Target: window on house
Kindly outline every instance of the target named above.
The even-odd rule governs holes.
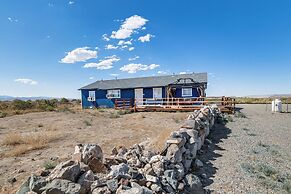
[[[182,88],[182,97],[192,97],[192,88],[186,87],[188,88]]]
[[[120,90],[107,90],[107,98],[120,98],[121,96],[121,94]]]
[[[95,101],[95,91],[89,91],[89,98],[91,101]]]

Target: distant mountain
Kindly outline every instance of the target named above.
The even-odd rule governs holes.
[[[53,99],[53,97],[16,97],[3,95],[1,96],[0,97],[0,101],[11,101],[16,99],[25,101],[30,100],[34,101],[34,100],[49,99]],[[56,99],[58,99],[57,97]]]

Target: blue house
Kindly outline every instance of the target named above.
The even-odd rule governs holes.
[[[205,97],[206,95],[205,91],[207,87],[207,73],[192,73],[190,74],[173,75],[159,76],[143,77],[123,79],[103,80],[97,81],[93,83],[83,87],[79,89],[81,92],[82,108],[104,107],[113,108],[116,100],[125,99],[132,99],[130,103],[138,102],[142,102],[145,100],[153,100],[160,102],[166,99],[179,98],[190,98]]]

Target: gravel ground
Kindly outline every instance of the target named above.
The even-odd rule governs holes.
[[[209,137],[212,142],[204,147],[204,152],[201,156],[201,160],[205,163],[204,170],[198,173],[204,173],[208,176],[202,183],[214,193],[291,193],[291,159],[290,155],[291,145],[291,113],[270,113],[270,106],[266,112],[266,105],[239,105],[240,111],[248,118],[235,117],[237,116],[230,117],[234,120],[224,125],[218,124]]]

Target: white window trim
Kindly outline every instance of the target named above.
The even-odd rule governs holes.
[[[92,92],[92,90],[88,92],[88,97],[91,97],[94,102],[96,99],[96,91],[93,90]],[[93,95],[92,96],[92,94],[93,94]]]
[[[192,88],[191,87],[183,87],[182,90],[182,97],[192,97],[193,94],[192,91],[193,93]],[[191,94],[187,95],[184,94],[184,89],[191,89],[190,91],[191,91]]]
[[[108,99],[115,98],[121,98],[121,90],[119,89],[113,89],[111,90],[107,90],[107,95],[106,96]],[[109,91],[116,91],[114,92],[119,91],[117,93],[120,95],[116,97],[117,96],[112,97],[114,96],[109,96],[108,93],[109,95]]]

